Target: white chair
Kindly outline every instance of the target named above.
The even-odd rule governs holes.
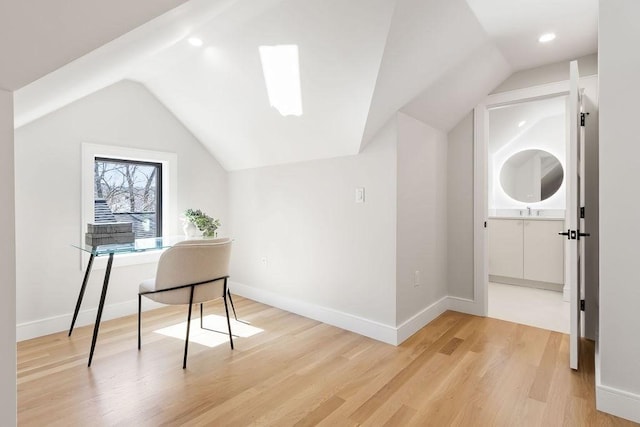
[[[195,302],[201,304],[201,327],[202,325],[202,303],[220,298],[224,300],[231,349],[234,348],[227,302],[228,292],[227,280],[229,276],[229,264],[232,241],[228,238],[207,240],[194,240],[181,242],[166,250],[160,257],[155,278],[143,281],[139,286],[138,307],[138,349],[141,349],[141,300],[142,296],[163,304],[188,304],[187,330],[186,334],[183,365],[183,370],[186,366],[192,306]]]
[[[232,310],[235,320],[238,321],[238,320],[229,286],[227,286],[227,296],[231,305]],[[196,240],[186,240],[178,243],[175,245],[198,244],[202,244],[204,240],[198,239]],[[229,238],[219,238],[215,239],[208,239],[204,242],[217,243],[223,243],[227,241],[233,241]],[[200,325],[202,329],[203,327],[202,317],[203,313],[203,305],[204,304],[200,303]],[[248,323],[246,322],[243,321],[243,323]]]

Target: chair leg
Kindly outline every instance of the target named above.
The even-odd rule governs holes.
[[[200,303],[200,327],[202,330],[203,326],[203,305],[204,304]]]
[[[142,349],[141,348],[141,296],[139,293],[138,298],[138,350]]]
[[[232,333],[230,323],[229,312],[227,302],[227,279],[225,279],[224,286],[224,291],[223,296],[226,314],[227,319],[229,336],[231,348],[233,351],[234,347]]]
[[[237,321],[238,320],[237,317],[233,301],[231,295],[230,291],[227,287],[227,293],[229,300],[231,304],[231,305],[235,320]]]
[[[191,316],[193,300],[194,292],[194,286],[191,286],[190,295],[189,307],[188,310],[187,329],[185,341],[185,346],[183,364],[183,369],[186,369],[187,356],[188,350],[189,335],[190,327]]]

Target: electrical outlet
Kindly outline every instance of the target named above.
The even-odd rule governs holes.
[[[414,287],[419,287],[420,285],[420,271],[418,270],[416,270],[414,274]]]
[[[268,263],[267,257],[265,257],[267,256],[263,257],[262,256],[261,261],[263,265],[264,266],[266,267]]]

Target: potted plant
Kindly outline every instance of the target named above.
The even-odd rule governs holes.
[[[217,231],[221,224],[219,219],[215,219],[201,211],[200,209],[195,210],[191,209],[187,209],[184,213],[185,223],[185,234],[189,237],[193,237],[193,230],[188,230],[188,225],[191,224],[201,231],[204,237],[216,237]]]

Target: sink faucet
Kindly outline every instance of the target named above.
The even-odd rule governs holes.
[[[527,216],[531,216],[531,208],[528,206],[526,207],[527,211]]]

